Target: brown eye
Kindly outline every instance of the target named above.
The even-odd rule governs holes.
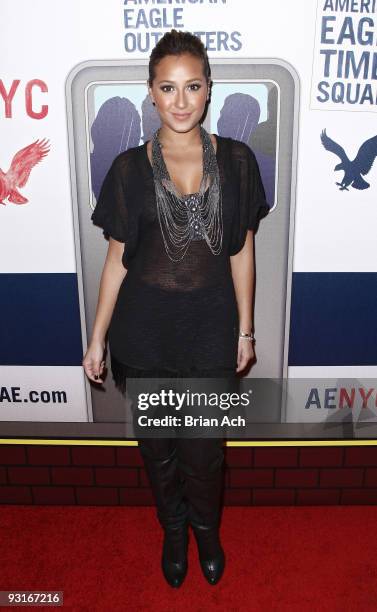
[[[192,84],[189,86],[192,91],[198,91],[201,87],[201,85],[199,84]]]
[[[173,87],[170,85],[164,85],[159,89],[165,93],[167,93],[171,91],[172,91]]]

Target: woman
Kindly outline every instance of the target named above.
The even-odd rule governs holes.
[[[210,71],[206,51],[200,39],[188,33],[171,30],[158,42],[150,57],[148,90],[162,123],[152,140],[117,155],[105,178],[92,219],[109,237],[109,247],[101,279],[96,316],[91,340],[83,362],[86,373],[92,382],[103,383],[105,336],[108,328],[112,375],[118,388],[125,393],[127,377],[201,377],[216,378],[233,377],[244,369],[253,357],[252,306],[254,272],[253,235],[259,220],[269,211],[255,156],[244,143],[209,134],[200,126],[210,94]],[[157,515],[164,532],[162,569],[167,582],[175,588],[181,585],[187,572],[188,524],[192,527],[197,543],[202,571],[209,584],[216,584],[223,574],[225,558],[219,537],[220,500],[222,485],[223,441],[220,437],[209,438],[139,438],[138,442],[157,505]]]

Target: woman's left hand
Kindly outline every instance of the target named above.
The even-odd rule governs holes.
[[[254,356],[255,356],[253,344],[251,341],[240,337],[239,339],[238,346],[237,367],[236,372],[239,372],[243,370]]]

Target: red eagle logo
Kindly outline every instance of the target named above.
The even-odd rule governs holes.
[[[0,204],[7,205],[3,200],[7,198],[9,202],[16,204],[24,204],[28,202],[28,199],[21,195],[18,189],[24,187],[29,177],[32,168],[43,159],[43,158],[49,151],[48,140],[44,139],[38,142],[38,140],[22,149],[15,154],[12,160],[11,165],[7,173],[4,173],[0,167]]]

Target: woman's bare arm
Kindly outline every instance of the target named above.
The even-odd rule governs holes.
[[[103,380],[98,377],[102,374],[104,363],[102,360],[105,346],[105,338],[111,319],[121,284],[127,272],[122,263],[122,258],[125,244],[110,237],[108,249],[100,281],[99,292],[95,318],[92,334],[88,349],[82,362],[86,373],[89,378],[95,382],[103,383]]]
[[[92,334],[92,340],[104,341],[106,333],[110,323],[120,286],[127,272],[122,263],[122,258],[125,244],[109,237],[109,245],[101,277],[99,289],[99,293],[95,319]]]
[[[253,306],[254,276],[255,278],[254,263],[254,235],[252,230],[248,230],[244,246],[237,254],[230,257],[231,269],[238,309],[240,331],[247,333],[252,331],[253,314],[252,310]],[[238,355],[237,372],[243,370],[247,364],[254,356],[253,342],[240,338],[238,348]]]

